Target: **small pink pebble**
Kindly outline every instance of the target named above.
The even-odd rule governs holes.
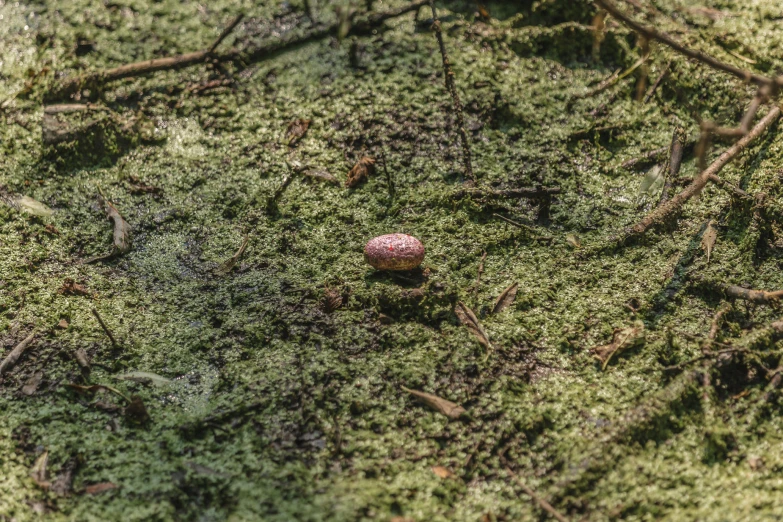
[[[365,247],[364,253],[365,259],[370,265],[379,270],[410,270],[417,267],[422,263],[425,253],[424,247],[418,239],[406,234],[395,233],[379,236],[370,240]]]

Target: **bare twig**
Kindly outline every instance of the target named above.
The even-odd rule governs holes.
[[[671,61],[667,63],[664,69],[660,74],[652,85],[648,90],[643,100],[643,103],[648,103],[654,94],[654,93],[667,75],[669,74],[671,67]]]
[[[121,66],[65,78],[51,92],[50,98],[63,98],[75,93],[86,86],[98,86],[116,80],[140,76],[159,71],[180,69],[203,63],[209,59],[219,63],[240,60],[247,62],[266,59],[279,52],[297,48],[305,43],[324,38],[337,32],[340,23],[325,25],[317,25],[305,34],[291,38],[279,38],[266,45],[245,51],[234,48],[221,53],[210,52],[210,48],[194,52],[174,56],[142,61]],[[427,4],[428,0],[418,0],[402,7],[371,15],[352,24],[349,34],[367,34],[382,25],[385,21],[419,9]]]
[[[106,334],[110,340],[113,348],[117,349],[119,345],[115,338],[105,323],[97,310],[93,307],[92,312],[98,321],[101,327]]]
[[[560,522],[566,522],[569,520],[561,514],[547,501],[540,497],[515,474],[508,466],[506,469],[510,475],[516,479],[517,483],[538,505],[541,508],[553,517]]]
[[[597,6],[606,10],[613,16],[635,31],[649,39],[656,40],[670,47],[680,53],[710,66],[715,69],[729,73],[745,81],[761,86],[775,86],[779,82],[775,79],[759,75],[723,62],[714,57],[700,51],[695,50],[680,43],[666,33],[660,32],[653,28],[640,24],[618,9],[611,0],[594,0]]]
[[[31,332],[26,338],[16,345],[0,364],[0,376],[4,375],[8,371],[13,368],[19,359],[35,338],[35,332]]]
[[[224,29],[215,41],[211,45],[207,50],[207,55],[212,55],[216,49],[222,42],[236,27],[240,23],[244,16],[244,14],[238,14],[232,21],[229,25],[224,28]]]
[[[706,281],[698,278],[698,282],[715,288],[721,291],[727,297],[751,302],[759,304],[770,304],[777,303],[783,296],[783,290],[773,291],[767,291],[750,289],[739,286],[713,281]]]
[[[633,238],[643,235],[650,228],[664,221],[675,213],[689,200],[694,196],[700,193],[710,180],[710,176],[715,175],[767,129],[770,125],[776,121],[781,114],[781,110],[777,105],[772,107],[762,120],[745,136],[719,156],[711,165],[695,178],[688,187],[668,201],[645,216],[640,222],[626,230],[618,242],[622,244]]]
[[[677,127],[673,133],[672,140],[670,147],[670,155],[667,175],[659,203],[659,206],[669,200],[671,188],[674,180],[678,176],[681,167],[682,159],[686,142],[686,135],[684,129]]]
[[[439,46],[442,58],[446,87],[452,98],[458,133],[461,141],[463,153],[463,159],[465,174],[475,185],[477,181],[472,167],[470,146],[464,124],[463,109],[454,80],[454,74],[447,53],[444,42],[440,20],[438,19],[436,9],[432,0],[430,0],[430,7],[432,12],[433,20],[432,28],[435,33]]]

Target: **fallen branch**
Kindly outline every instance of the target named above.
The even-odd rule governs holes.
[[[477,181],[472,167],[470,146],[464,124],[463,109],[454,81],[454,74],[447,53],[444,42],[440,20],[438,19],[436,9],[432,0],[430,0],[430,7],[432,12],[433,20],[432,28],[435,33],[441,53],[445,79],[445,84],[447,89],[451,95],[456,119],[457,129],[462,145],[465,174],[475,185]]]
[[[176,70],[203,63],[209,60],[220,63],[242,60],[247,63],[268,58],[279,52],[294,49],[306,43],[337,33],[340,23],[316,26],[303,35],[288,39],[280,38],[266,45],[247,51],[232,49],[222,53],[215,53],[212,49],[214,42],[208,49],[174,56],[148,60],[65,78],[51,91],[50,99],[65,98],[88,86],[96,87],[115,80],[141,76],[164,70]],[[352,24],[349,33],[356,35],[367,34],[382,25],[385,21],[418,9],[427,4],[427,0],[420,0],[405,6],[369,16]],[[219,44],[222,39],[215,41]]]
[[[684,190],[665,203],[646,215],[640,222],[626,230],[617,243],[624,244],[631,239],[642,235],[654,225],[660,224],[675,213],[689,200],[700,192],[717,173],[757,138],[773,123],[777,120],[781,113],[781,108],[775,104],[765,116],[750,132],[731,147],[722,153],[711,165],[695,178],[691,184]]]
[[[641,24],[637,22],[617,8],[611,0],[595,0],[595,4],[606,11],[632,29],[647,38],[661,42],[680,53],[716,69],[733,75],[747,82],[762,86],[778,86],[783,82],[781,78],[775,79],[756,74],[750,71],[725,63],[710,55],[690,48],[678,42],[667,34]]]
[[[33,332],[13,348],[6,357],[0,364],[0,376],[4,374],[8,371],[13,368],[19,359],[35,338],[35,332]]]
[[[94,307],[92,310],[93,315],[95,316],[104,332],[105,332],[107,336],[110,340],[113,348],[118,349],[118,343],[98,312]]]
[[[767,291],[744,288],[744,287],[713,281],[709,281],[699,278],[693,280],[699,284],[714,288],[720,291],[727,297],[751,302],[761,304],[770,304],[777,303],[783,296],[783,290],[773,291]]]

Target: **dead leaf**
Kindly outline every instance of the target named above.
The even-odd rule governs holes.
[[[113,223],[113,244],[112,251],[108,254],[91,258],[85,261],[85,263],[92,263],[98,261],[111,259],[125,254],[131,250],[131,228],[113,204],[101,194],[101,198],[105,207],[106,215]]]
[[[30,472],[30,475],[33,481],[40,487],[47,490],[51,487],[51,483],[49,482],[48,463],[48,451],[44,451],[36,460]]]
[[[103,483],[94,484],[85,486],[84,493],[91,495],[97,494],[114,489],[118,488],[118,486],[111,482],[101,482]]]
[[[288,124],[285,137],[288,142],[288,146],[291,147],[300,141],[306,133],[311,122],[311,119],[297,119]]]
[[[236,253],[230,258],[224,262],[216,269],[216,273],[221,275],[229,273],[232,270],[244,253],[247,247],[249,240],[249,236],[245,235],[242,243]]]
[[[471,309],[460,301],[455,308],[455,313],[463,326],[467,327],[485,349],[491,350],[492,346],[487,335],[482,326]]]
[[[367,179],[374,171],[375,160],[365,156],[360,159],[349,172],[345,186],[351,189]]]
[[[79,348],[74,351],[74,357],[81,368],[84,372],[89,372],[91,368],[90,361],[89,357],[86,352],[83,348]]]
[[[331,313],[337,309],[342,305],[343,299],[341,293],[335,289],[327,288],[324,295],[323,303],[324,311],[327,313]]]
[[[400,387],[405,391],[413,395],[421,402],[432,409],[441,413],[453,420],[460,418],[466,411],[462,406],[434,395],[406,388],[405,386]]]
[[[581,242],[579,238],[574,234],[567,234],[565,237],[565,241],[566,241],[568,245],[575,249],[577,249],[581,248]]]
[[[594,355],[602,364],[602,370],[605,370],[610,360],[614,355],[627,349],[644,343],[645,339],[644,324],[640,321],[636,321],[633,326],[620,329],[615,329],[613,333],[613,338],[611,343],[593,348]]]
[[[430,469],[440,478],[445,479],[450,478],[454,476],[452,472],[446,468],[441,466],[434,466]]]
[[[518,287],[518,283],[515,282],[505,289],[500,295],[495,302],[492,313],[495,314],[500,312],[509,306],[514,302],[517,293]]]
[[[77,283],[71,278],[66,278],[63,283],[62,287],[58,291],[60,294],[69,296],[70,295],[89,296],[90,294],[87,288],[83,284]]]
[[[142,400],[139,396],[132,396],[129,404],[125,408],[124,413],[127,420],[140,424],[144,424],[150,420],[150,417]]]
[[[333,175],[327,171],[323,170],[307,170],[302,173],[307,177],[314,180],[325,182],[338,185],[340,184],[339,180]]]
[[[714,226],[714,220],[710,220],[707,225],[702,237],[701,244],[702,249],[706,252],[707,258],[707,263],[711,262],[710,261],[712,251],[717,239],[717,230]]]
[[[69,324],[67,320],[65,319],[61,319],[58,323],[57,327],[61,329],[67,329],[69,326]]]
[[[26,382],[21,391],[24,395],[31,396],[35,394],[39,387],[43,379],[43,372],[38,371],[34,373]]]
[[[16,201],[16,206],[22,211],[35,216],[44,217],[49,217],[54,213],[52,209],[34,199],[27,196],[19,196]]]

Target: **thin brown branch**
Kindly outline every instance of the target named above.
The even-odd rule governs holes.
[[[14,347],[0,364],[0,376],[1,376],[14,367],[19,359],[35,338],[35,332],[32,333]]]
[[[655,29],[641,24],[630,17],[617,8],[611,0],[594,0],[597,6],[607,11],[616,18],[635,31],[650,39],[656,40],[670,47],[679,53],[701,62],[715,69],[729,73],[745,81],[761,86],[777,86],[776,79],[768,78],[723,62],[712,56],[696,50],[678,42],[668,34],[660,32]]]
[[[722,323],[725,316],[731,309],[731,305],[727,303],[720,307],[713,318],[708,336],[709,341],[714,341],[717,337]]]
[[[669,200],[672,186],[680,171],[683,156],[686,143],[686,135],[684,129],[678,127],[673,131],[672,141],[670,147],[670,157],[668,163],[668,173],[666,177],[665,183],[659,203],[659,206]]]
[[[735,185],[723,179],[716,175],[708,175],[709,180],[719,187],[736,196],[742,199],[751,200],[754,198]]]
[[[654,94],[657,89],[671,70],[671,66],[672,62],[670,60],[652,85],[648,90],[644,98],[643,103],[648,103]]]
[[[176,70],[196,65],[210,59],[218,63],[241,60],[245,62],[260,61],[271,57],[280,52],[295,49],[304,44],[324,38],[337,32],[340,23],[325,25],[316,25],[305,34],[287,38],[279,38],[265,45],[249,50],[231,49],[221,53],[211,53],[210,48],[185,54],[143,61],[65,78],[50,92],[49,99],[55,99],[67,97],[88,86],[99,86],[112,81],[145,75],[164,70]],[[361,35],[370,33],[388,20],[419,9],[427,4],[428,0],[418,0],[402,7],[371,15],[352,24],[349,34]]]
[[[731,298],[738,299],[760,304],[770,304],[777,303],[783,295],[783,290],[773,291],[767,291],[744,288],[739,286],[716,282],[712,282],[711,285],[721,290],[727,297]]]
[[[107,336],[110,340],[113,348],[117,349],[119,345],[112,333],[107,326],[100,315],[97,309],[93,308],[92,311],[93,315],[95,316],[99,323],[99,324]]]
[[[694,196],[700,193],[710,180],[710,176],[715,175],[767,129],[773,123],[777,120],[781,113],[781,109],[775,104],[764,117],[750,132],[731,147],[722,153],[710,166],[697,176],[688,187],[668,201],[645,216],[640,222],[626,230],[620,239],[620,243],[624,243],[631,239],[642,235],[650,228],[655,225],[660,224],[680,210],[683,205]]]
[[[471,157],[470,147],[464,123],[463,109],[454,80],[454,74],[447,53],[443,37],[441,24],[438,18],[434,2],[430,0],[430,6],[434,22],[433,21],[432,27],[437,39],[441,53],[445,79],[445,85],[452,98],[458,133],[459,134],[462,146],[465,175],[476,185],[477,180],[473,171]]]
[[[540,497],[515,474],[508,466],[506,469],[508,473],[516,479],[517,483],[523,490],[527,494],[535,501],[538,506],[560,522],[566,522],[569,520],[561,514],[547,501]]]
[[[238,14],[232,21],[229,25],[224,28],[224,29],[218,37],[207,50],[207,54],[209,55],[213,54],[216,49],[222,42],[236,27],[240,23],[244,16],[244,14]]]

